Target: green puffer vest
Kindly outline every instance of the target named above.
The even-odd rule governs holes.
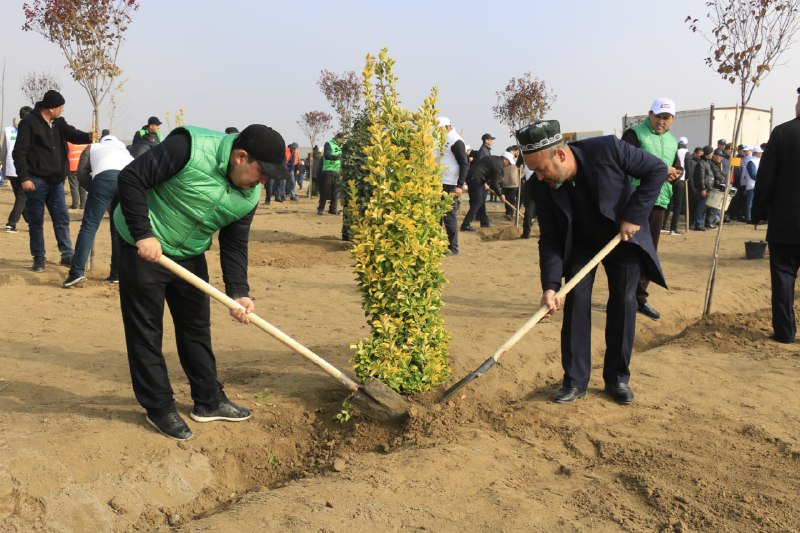
[[[330,160],[323,158],[322,171],[327,171],[339,173],[341,172],[341,161],[342,149],[340,145],[334,140],[336,139],[331,139],[328,143],[331,148],[331,154],[335,156],[339,156],[339,159],[334,160]]]
[[[150,132],[146,129],[140,129],[138,133],[142,138]],[[155,133],[157,137],[159,141],[159,142],[163,142],[163,135],[161,131],[159,131]]]
[[[678,147],[678,142],[676,137],[668,131],[661,135],[657,135],[652,128],[649,119],[645,119],[645,121],[630,128],[636,132],[638,138],[642,149],[654,155],[664,162],[668,167],[673,166]],[[669,205],[672,195],[672,183],[665,181],[657,199],[655,205],[666,209]],[[634,186],[638,186],[639,179],[632,179]]]
[[[202,254],[210,247],[214,233],[246,215],[257,206],[261,192],[260,184],[245,191],[234,187],[227,178],[227,172],[231,149],[236,136],[194,127],[182,127],[175,130],[186,130],[191,136],[191,151],[189,160],[184,168],[176,175],[147,192],[149,216],[154,236],[160,241],[163,253],[177,260],[183,260]],[[131,245],[136,245],[119,206],[114,212],[114,222],[121,236]]]

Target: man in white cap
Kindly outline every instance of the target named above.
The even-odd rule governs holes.
[[[469,163],[465,144],[462,138],[453,128],[449,118],[441,116],[438,120],[438,125],[446,130],[446,147],[440,158],[440,162],[443,167],[442,182],[444,192],[453,195],[453,202],[452,209],[445,214],[442,220],[449,242],[448,251],[449,255],[459,255],[458,240],[458,228],[457,213],[464,184],[469,168]]]
[[[657,98],[652,104],[646,120],[628,129],[622,136],[623,140],[656,156],[668,166],[668,173],[659,195],[648,219],[654,247],[657,250],[661,230],[666,215],[666,211],[673,193],[672,183],[680,178],[683,173],[682,161],[678,157],[678,141],[669,129],[675,117],[676,107],[674,101],[666,98]],[[649,280],[643,272],[637,291],[638,312],[654,320],[660,319],[660,313],[647,303]],[[632,179],[634,186],[638,186],[638,180]]]

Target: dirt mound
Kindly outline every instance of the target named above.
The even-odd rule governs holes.
[[[522,227],[504,226],[503,227],[481,228],[478,232],[482,241],[489,241],[512,240],[519,239],[522,233]]]

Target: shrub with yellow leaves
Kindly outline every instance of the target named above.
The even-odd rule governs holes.
[[[362,302],[372,334],[352,346],[357,350],[353,359],[357,375],[363,380],[378,379],[397,391],[406,393],[430,390],[443,383],[450,375],[448,360],[449,337],[440,314],[442,292],[446,281],[440,264],[448,243],[440,220],[451,205],[451,200],[441,191],[441,168],[436,159],[436,151],[443,143],[435,121],[437,93],[435,87],[417,111],[412,112],[401,107],[395,86],[397,79],[393,73],[394,62],[383,48],[377,58],[367,55],[362,87],[369,121],[369,140],[363,150],[366,157],[364,183],[369,191],[368,197],[361,196],[355,183],[350,184],[351,197],[358,200],[349,204],[356,275],[362,294]]]

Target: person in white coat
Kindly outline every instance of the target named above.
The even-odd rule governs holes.
[[[80,184],[89,191],[87,198],[83,217],[67,279],[63,283],[64,289],[85,282],[85,267],[94,242],[95,235],[106,212],[115,207],[118,202],[117,193],[117,178],[119,173],[133,158],[123,143],[113,135],[108,135],[100,139],[100,143],[89,145],[81,155],[77,171]],[[111,218],[112,253],[110,274],[106,281],[112,283],[118,283],[118,274],[116,266],[118,237]]]

